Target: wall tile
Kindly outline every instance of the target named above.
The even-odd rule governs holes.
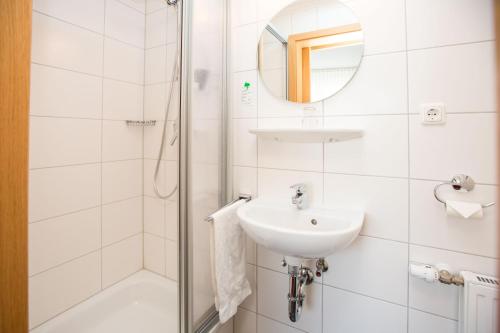
[[[256,265],[257,261],[257,244],[250,237],[246,236],[246,241],[245,239],[246,247],[246,259],[248,264],[251,264]]]
[[[257,316],[255,312],[251,312],[240,308],[236,314],[234,318],[234,333],[257,333],[257,320],[256,316]]]
[[[29,281],[29,324],[30,328],[34,327],[62,312],[68,308],[86,299],[99,291],[101,287],[101,264],[99,252],[95,252],[30,278]]]
[[[243,26],[232,29],[232,41],[231,39],[232,47],[232,65],[233,71],[242,71],[255,70],[257,67],[257,53],[256,53],[258,42],[258,28],[256,23]]]
[[[234,318],[232,318],[226,322],[218,327],[217,330],[218,333],[233,333],[234,331]]]
[[[317,144],[311,143],[301,144],[297,143],[277,142],[271,140],[258,139],[258,167],[294,170],[323,172],[323,151],[324,145],[319,143]],[[302,128],[301,123],[302,119],[298,118],[268,118],[264,119],[259,119],[259,124],[258,128]],[[319,126],[321,126],[322,119],[317,119]],[[236,142],[236,146],[239,150],[241,146]],[[250,134],[254,137],[256,135]]]
[[[349,247],[330,256],[327,259],[332,266],[327,273],[324,274],[324,283],[329,285],[385,300],[403,305],[407,304],[408,248],[408,244],[361,236],[356,239]],[[385,273],[391,271],[390,275]]]
[[[383,332],[456,331],[457,288],[431,284],[408,276],[408,240],[425,246],[411,245],[411,259],[433,264],[446,262],[459,268],[495,274],[498,262],[491,258],[492,240],[497,230],[489,223],[496,218],[496,212],[490,211],[472,231],[459,221],[453,226],[443,214],[442,206],[430,195],[435,182],[422,180],[448,180],[454,173],[467,172],[480,183],[492,184],[496,183],[494,140],[495,116],[493,42],[451,46],[457,43],[485,41],[493,39],[491,0],[459,0],[456,4],[449,0],[430,5],[429,1],[379,0],[355,0],[343,1],[359,17],[365,39],[365,55],[358,73],[342,91],[324,102],[304,105],[284,102],[272,96],[261,81],[249,104],[241,104],[241,88],[243,83],[262,79],[255,69],[256,41],[265,24],[280,10],[290,4],[292,0],[256,1],[257,17],[253,20],[255,5],[232,0],[232,77],[231,108],[233,119],[255,119],[256,108],[259,128],[275,126],[288,127],[362,128],[365,132],[361,139],[324,145],[324,153],[311,146],[289,145],[258,141],[257,164],[238,164],[238,158],[233,160],[233,193],[239,193],[244,188],[258,192],[259,197],[290,203],[289,185],[298,182],[310,182],[313,203],[342,208],[359,208],[366,211],[366,219],[362,234],[353,245],[329,258],[331,270],[324,276],[323,332]],[[236,330],[264,332],[294,332],[286,316],[286,307],[274,303],[287,299],[273,296],[277,289],[287,287],[286,269],[280,266],[281,256],[249,241],[246,246],[253,253],[257,247],[258,301],[257,327],[236,321]],[[443,126],[425,127],[420,125],[420,104],[445,103],[449,122]],[[488,201],[496,187],[480,184],[467,198]],[[244,151],[245,144],[238,143],[241,133],[234,133],[234,156]],[[458,253],[463,251],[488,256],[482,257]],[[295,168],[314,172],[296,172],[284,170]],[[406,39],[411,50],[406,62]],[[439,250],[427,246],[446,248],[459,252]],[[297,16],[295,22],[311,24]],[[476,245],[475,239],[486,239],[482,244]],[[287,29],[294,31],[290,20]],[[255,262],[255,257],[249,256],[249,262]],[[408,315],[407,305],[413,308]],[[282,280],[268,276],[282,276]]]
[[[406,37],[405,34],[405,2],[402,0],[353,0],[347,3],[359,18],[363,30],[365,47],[365,54],[372,54],[399,51],[405,50]]]
[[[249,23],[253,23],[257,21],[257,1],[232,0],[230,5],[231,11],[231,25],[234,27],[247,24]]]
[[[409,87],[410,113],[420,113],[420,104],[437,103],[445,103],[447,112],[480,112],[496,110],[495,87],[495,55],[493,42],[478,43],[412,51],[408,53]]]
[[[255,197],[257,194],[257,168],[249,167],[241,167],[235,166],[233,169],[233,198],[241,194],[249,194]]]
[[[317,205],[322,203],[323,195],[323,173],[291,171],[283,170],[265,169],[259,168],[258,173],[259,197],[267,198],[282,202],[291,203],[291,198],[293,194],[293,190],[289,187],[298,183],[304,183],[307,187],[307,199],[309,203]]]
[[[164,237],[165,233],[165,205],[166,201],[158,198],[144,197],[144,231],[151,234],[155,235],[159,237]]]
[[[144,138],[143,142],[144,152],[144,158],[153,159],[157,159],[159,152],[163,133],[164,121],[156,122],[156,125],[150,128],[147,128],[144,132]],[[163,158],[164,160],[164,155]]]
[[[130,161],[109,162],[103,164],[102,189],[103,203],[108,203],[120,200],[131,198],[142,194],[142,180],[140,176],[142,172],[142,160],[128,160]]]
[[[166,30],[167,34],[166,39],[167,37],[167,43],[175,43],[177,42],[178,32],[178,14],[176,10],[172,7],[171,6],[167,7],[167,28]]]
[[[156,197],[156,194],[154,190],[153,183],[154,176],[156,164],[156,160],[149,160],[145,159],[144,162],[143,173],[144,171],[143,177],[144,179],[143,184],[144,190],[144,195],[151,197]],[[158,175],[157,184],[162,193],[166,193],[167,189],[166,188],[166,161],[160,162],[160,167]]]
[[[452,319],[458,319],[459,297],[460,288],[453,286],[449,286],[437,283],[427,283],[426,281],[412,277],[410,277],[409,286],[409,305],[415,309]],[[420,246],[410,245],[410,262],[435,265],[445,263],[449,265],[452,273],[457,273],[464,270],[496,276],[498,265],[498,260],[490,258],[476,256],[455,252]]]
[[[171,44],[167,44],[167,48],[166,69],[166,80],[168,81],[172,81],[172,76],[174,68],[176,56],[177,45],[174,43],[169,43]]]
[[[258,267],[262,267],[265,268],[286,274],[287,274],[287,267],[283,267],[281,264],[284,257],[283,255],[272,251],[262,246],[257,244],[256,246],[257,258],[257,263]]]
[[[102,79],[94,76],[54,68],[35,64],[32,64],[31,69],[30,115],[65,117],[100,119],[103,101],[102,84]]]
[[[165,206],[165,222],[166,226],[165,235],[166,238],[173,241],[177,241],[179,237],[179,232],[178,228],[179,224],[178,207],[178,202],[173,200],[169,200],[171,201],[166,201]]]
[[[100,33],[104,33],[104,0],[89,0],[85,1],[77,0],[35,0],[33,3],[33,9],[36,11],[85,28]]]
[[[178,251],[178,243],[170,240],[166,240],[166,256],[165,254],[166,260],[166,274],[167,278],[177,281],[179,280],[178,273],[178,260],[179,256]]]
[[[143,237],[142,233],[114,244],[108,247],[103,248],[102,253],[102,282],[104,289],[138,271],[143,267],[143,258],[142,254],[143,244]]]
[[[246,275],[251,287],[251,293],[240,306],[242,308],[255,312],[257,311],[257,267],[253,265],[247,264],[246,267]]]
[[[234,73],[232,79],[232,87],[231,91],[232,95],[231,99],[232,103],[231,113],[233,118],[253,118],[257,117],[258,95],[258,73],[255,69],[251,71],[247,71]],[[245,83],[250,83],[250,88],[245,88]]]
[[[164,121],[157,121],[155,126],[145,128],[144,133],[144,157],[150,159],[157,159],[159,152],[162,139],[164,125]],[[179,158],[179,140],[174,138],[179,135],[179,126],[178,122],[169,121],[167,124],[167,131],[164,146],[164,152],[162,158],[164,160],[177,161]],[[172,145],[171,143],[170,142],[175,139],[175,140]]]
[[[139,197],[122,201],[102,206],[102,241],[103,247],[137,234],[143,231],[142,204],[142,197]]]
[[[258,268],[257,279],[258,277],[258,286],[257,305],[259,313],[269,318],[274,318],[280,322],[289,324],[294,327],[313,333],[322,331],[321,319],[322,313],[322,285],[315,283],[311,284],[304,289],[307,295],[300,321],[293,323],[288,320],[287,301],[288,276],[284,274],[271,271],[266,269]]]
[[[108,79],[104,79],[104,88],[103,92],[104,96],[103,113],[103,119],[124,120],[143,120],[143,105],[144,97],[143,86],[135,84],[117,81]]]
[[[412,178],[439,180],[448,181],[457,173],[467,174],[474,178],[477,183],[496,184],[496,131],[496,114],[479,114],[475,115],[467,114],[449,114],[445,125],[439,126],[426,126],[421,123],[420,117],[416,115],[410,117],[410,174]]]
[[[165,256],[165,239],[152,235],[148,233],[144,233],[144,265],[145,269],[150,270],[158,274],[165,275],[165,267],[166,263]]]
[[[167,4],[162,0],[146,0],[146,13],[150,13],[158,10],[167,7]]]
[[[144,50],[109,38],[105,38],[104,69],[104,76],[107,78],[124,81],[137,84],[143,84],[144,80]]]
[[[166,93],[169,88],[168,84],[161,83],[157,84],[146,85],[144,88],[144,116],[146,120],[165,120]],[[170,115],[169,119],[172,119],[173,111]],[[171,111],[175,110],[172,106]]]
[[[91,165],[73,166],[65,167],[31,170],[29,177],[30,190],[29,193],[29,221],[32,222],[84,209],[98,206],[100,201],[100,166],[96,164]]]
[[[36,223],[30,223],[29,228],[29,275],[31,276],[75,258],[99,249],[100,245],[100,235],[101,229],[99,207],[90,209]]]
[[[409,333],[422,333],[431,332],[454,333],[458,332],[458,324],[456,321],[437,316],[416,310],[410,309],[409,312]]]
[[[494,39],[493,1],[489,0],[462,0],[458,1],[450,0],[440,1],[436,2],[431,0],[409,0],[406,5],[407,17],[408,49],[412,49],[488,40]]]
[[[257,166],[257,137],[253,134],[249,133],[249,130],[253,128],[257,128],[257,119],[233,119],[233,143],[234,141],[233,162],[234,164],[240,166]]]
[[[144,48],[145,29],[145,18],[144,14],[116,0],[106,0],[106,11],[105,32],[106,36],[115,38],[121,41],[126,42],[141,48]]]
[[[374,175],[394,177],[408,177],[408,121],[406,116],[361,116],[359,117],[341,117],[325,118],[325,128],[358,128],[364,131],[363,137],[353,140],[325,145],[325,171],[337,173]]]
[[[89,163],[95,163],[100,161],[101,137],[101,121],[95,120],[59,118],[35,117],[30,117],[30,168],[38,168],[67,165]]]
[[[103,49],[103,36],[95,33],[35,12],[32,21],[33,28],[32,41],[32,61],[36,63],[72,70],[89,74],[98,75],[102,75]]]
[[[487,275],[494,276],[496,275],[498,266],[499,264],[498,259],[473,255],[452,251],[417,245],[410,245],[410,261],[418,263],[429,263],[435,265],[442,263],[447,263],[450,267],[451,271],[457,273],[464,270],[476,272],[480,272]]]
[[[409,306],[415,309],[420,310],[454,320],[458,320],[459,287],[452,285],[446,285],[438,283],[429,283],[424,280],[410,276],[409,283]]]
[[[146,12],[146,4],[147,0],[118,0],[122,3],[140,12],[145,14]]]
[[[377,177],[325,174],[324,188],[325,188],[324,201],[325,205],[332,208],[347,209],[359,209],[365,212],[364,226],[360,234],[364,235],[407,242],[408,238],[408,180],[404,179]]]
[[[263,316],[257,315],[257,332],[262,333],[299,333],[304,331],[302,331],[270,319]]]
[[[345,88],[329,99],[325,100],[325,115],[349,115],[358,114],[362,115],[373,114],[403,114],[407,113],[407,81],[406,54],[402,52],[370,56],[365,56],[362,61],[357,73]],[[379,84],[381,76],[385,84]]]
[[[407,332],[407,309],[402,306],[378,300],[331,287],[325,286],[323,291],[324,295],[323,318],[323,330],[326,332],[373,332],[400,333]]]
[[[145,55],[145,83],[149,85],[150,84],[166,82],[167,80],[166,72],[167,50],[166,46],[159,46],[151,49],[147,49]]]
[[[165,45],[167,41],[167,10],[168,9],[164,8],[149,14],[146,17],[146,38],[145,47],[149,49],[149,48],[156,47],[161,45]]]
[[[434,198],[433,191],[438,182],[412,180],[410,187],[411,191],[410,218],[411,242],[422,245],[493,257],[497,257],[497,210],[493,208],[484,209],[484,217],[480,219],[472,219],[468,220],[456,217],[447,216],[445,207]],[[483,202],[495,201],[497,190],[496,186],[477,185],[471,193],[457,193],[449,187],[442,187],[439,193],[443,199]]]
[[[271,2],[264,0],[257,0],[257,11],[259,20],[264,20],[269,21],[284,8],[294,2],[291,0],[275,0]]]
[[[128,126],[125,121],[105,120],[103,123],[103,161],[112,161],[132,159],[139,159],[143,157],[142,146],[143,130],[139,127]]]
[[[323,104],[320,102],[316,103],[298,104],[299,103],[286,102],[273,96],[268,90],[263,82],[261,77],[259,77],[258,88],[258,115],[260,118],[269,117],[316,117],[323,115]]]
[[[143,184],[143,128],[128,128],[123,120],[143,120],[145,1],[119,0],[66,0],[34,0],[31,103],[30,188],[29,197],[30,267],[30,325],[34,326],[71,307],[101,290],[101,281],[107,286],[127,276],[143,267]],[[100,163],[104,161],[127,160],[121,163]],[[111,246],[102,250],[103,244]],[[113,243],[131,237],[122,242]]]

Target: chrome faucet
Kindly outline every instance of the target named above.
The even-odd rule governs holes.
[[[304,206],[304,199],[306,191],[306,185],[304,184],[295,184],[290,187],[290,188],[295,190],[295,194],[292,198],[292,204],[296,206],[298,210],[299,209],[302,209]]]

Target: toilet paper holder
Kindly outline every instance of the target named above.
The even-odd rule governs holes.
[[[454,190],[459,191],[464,191],[468,192],[473,190],[475,186],[475,181],[470,176],[463,174],[457,174],[448,182],[442,183],[437,185],[434,189],[434,195],[437,200],[445,205],[446,205],[446,201],[440,198],[438,192],[439,188],[445,185],[451,185]],[[495,205],[495,202],[489,202],[491,203],[481,204],[482,207],[485,208]]]

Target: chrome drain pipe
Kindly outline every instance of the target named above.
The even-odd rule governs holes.
[[[288,303],[288,307],[289,319],[293,322],[297,322],[299,319],[301,314],[303,303],[306,297],[304,289],[305,286],[313,282],[314,277],[312,272],[309,268],[301,266],[296,266],[288,265],[289,284]]]

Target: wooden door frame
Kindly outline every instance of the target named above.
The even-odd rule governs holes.
[[[28,333],[28,251],[27,240],[28,234],[28,166],[29,99],[31,48],[31,28],[32,4],[31,0],[0,0],[0,163],[0,332],[19,333]]]
[[[361,25],[356,23],[337,27],[290,35],[288,38],[288,101],[307,103],[305,102],[310,102],[310,56],[311,50],[322,48],[327,46],[332,47],[357,43],[358,41],[327,42],[333,36],[361,31]]]

